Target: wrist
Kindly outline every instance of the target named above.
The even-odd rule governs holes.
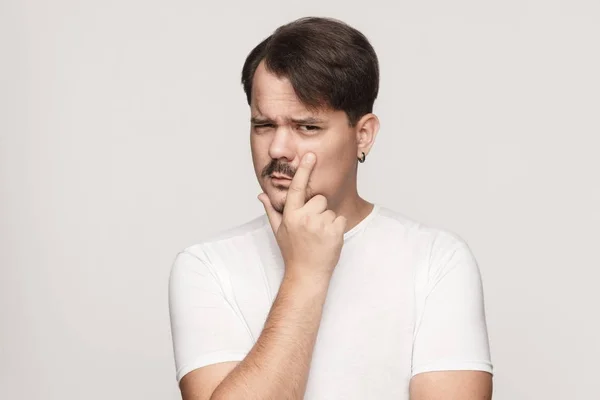
[[[320,291],[328,289],[331,277],[331,274],[327,273],[318,273],[306,270],[309,268],[286,268],[283,279],[291,285],[307,291]]]

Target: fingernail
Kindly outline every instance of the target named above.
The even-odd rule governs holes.
[[[314,161],[315,157],[316,156],[312,153],[308,153],[305,158],[305,162],[308,163],[310,163]]]

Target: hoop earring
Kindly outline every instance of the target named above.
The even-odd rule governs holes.
[[[362,157],[360,158],[358,158],[358,160],[360,163],[364,163],[366,158],[366,156],[364,152],[362,152]]]

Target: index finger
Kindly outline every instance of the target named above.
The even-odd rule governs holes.
[[[306,153],[303,157],[297,170],[290,184],[286,199],[286,202],[284,210],[296,210],[304,206],[306,199],[306,189],[311,172],[315,163],[316,157],[313,153]]]
[[[276,211],[272,205],[269,198],[264,192],[258,195],[259,201],[263,204],[270,224],[275,235],[277,235],[278,230],[282,220],[281,214]]]

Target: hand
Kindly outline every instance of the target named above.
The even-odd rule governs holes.
[[[286,274],[303,277],[310,274],[320,277],[325,276],[329,278],[338,262],[343,244],[343,237],[346,227],[347,221],[345,217],[336,215],[333,211],[327,209],[327,199],[322,195],[316,195],[306,203],[306,189],[310,175],[316,162],[315,154],[307,153],[302,159],[289,187],[283,214],[278,213],[273,207],[268,196],[263,192],[257,197],[263,204],[283,257],[286,269]]]

